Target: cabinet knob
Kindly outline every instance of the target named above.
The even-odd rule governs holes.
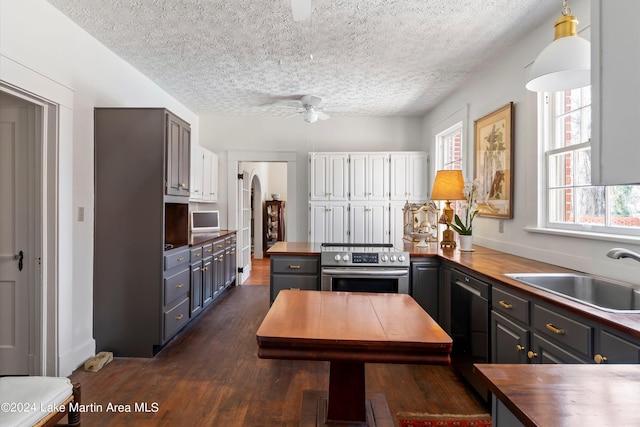
[[[176,288],[181,288],[185,285],[182,283],[178,283],[176,286]]]
[[[184,257],[179,257],[178,256],[177,261],[183,261],[184,259]]]
[[[517,345],[516,346],[516,351],[519,352],[524,351],[525,349],[525,347],[519,344]]]
[[[528,351],[527,356],[529,359],[533,359],[538,357],[538,353],[532,351]]]
[[[603,363],[607,362],[607,357],[603,356],[600,354],[596,354],[594,357],[594,359],[595,363],[599,364],[603,364]]]
[[[180,315],[176,316],[176,320],[180,320],[185,316],[182,314],[178,314]]]

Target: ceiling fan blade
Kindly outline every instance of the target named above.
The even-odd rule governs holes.
[[[311,15],[311,0],[291,0],[291,5],[293,17],[294,21],[303,21],[309,19]]]
[[[289,118],[297,116],[304,113],[304,111],[300,111],[284,116],[284,118]]]
[[[318,110],[316,110],[317,115],[320,120],[326,120],[330,118],[331,117],[322,111]]]

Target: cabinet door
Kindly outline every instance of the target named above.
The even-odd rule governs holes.
[[[428,168],[428,158],[426,153],[414,153],[409,155],[408,164],[409,162],[408,175],[408,198],[412,201],[424,201],[428,200],[427,172]]]
[[[588,361],[575,354],[548,341],[536,333],[534,332],[531,343],[532,353],[530,358],[532,363],[555,364],[571,364],[588,363]]]
[[[527,353],[530,345],[530,334],[529,330],[518,325],[502,316],[493,310],[491,316],[491,333],[492,347],[491,362],[505,364],[519,364],[528,363]]]
[[[431,263],[417,262],[411,262],[411,295],[430,316],[437,322],[439,321],[439,267],[435,266]]]
[[[368,221],[367,226],[368,240],[364,243],[389,243],[390,236],[389,235],[389,203],[373,203],[369,203],[367,219]]]
[[[408,192],[409,194],[407,174],[409,173],[409,154],[390,154],[390,196],[391,200],[401,201],[405,201],[409,199]]]
[[[210,191],[208,195],[209,196],[207,200],[211,202],[215,202],[218,201],[218,156],[216,153],[210,152],[210,158],[209,167],[211,172],[210,177],[209,187]]]
[[[350,200],[355,201],[359,201],[368,200],[369,186],[367,182],[369,175],[368,167],[369,169],[368,155],[364,154],[351,154],[349,162],[350,166],[349,183],[350,181]]]
[[[368,195],[368,200],[375,201],[384,201],[389,199],[389,187],[390,183],[389,170],[389,155],[383,154],[370,154],[368,157],[368,174],[367,181],[368,187],[367,191]]]
[[[640,363],[640,343],[631,341],[604,330],[600,331],[600,337],[599,346],[600,350],[598,354],[604,358],[604,363]]]
[[[348,201],[349,181],[349,173],[348,154],[332,154],[329,158],[328,186],[329,200],[338,201]]]
[[[167,139],[166,162],[166,195],[186,196],[190,195],[189,187],[190,161],[191,154],[190,149],[190,129],[187,123],[170,114],[167,113]]]
[[[203,150],[203,170],[202,177],[203,185],[202,183],[203,191],[203,200],[207,201],[211,201],[213,191],[211,187],[212,181],[212,176],[213,172],[211,167],[212,165],[212,161],[213,153],[208,150]]]
[[[202,148],[196,144],[192,148],[192,152],[190,188],[190,200],[199,201],[203,200],[204,195],[203,190],[203,185],[204,181],[203,177],[204,169],[204,154]]]
[[[403,248],[404,242],[404,214],[403,209],[405,204],[401,202],[392,202],[390,205],[390,217],[389,221],[390,241],[396,248]]]
[[[592,0],[591,5],[592,22],[591,29],[592,91],[592,128],[591,151],[592,166],[591,183],[597,185],[640,184],[640,173],[638,167],[640,156],[640,145],[637,138],[637,123],[640,116],[640,81],[637,74],[640,69],[640,50],[637,42],[640,38],[640,28],[637,24],[637,20],[640,15],[640,3],[636,0],[619,0],[615,2],[600,0]]]
[[[203,306],[203,297],[202,293],[203,287],[203,276],[202,261],[191,265],[190,295],[191,311],[191,317],[193,317],[202,310]]]
[[[332,203],[328,205],[327,220],[325,242],[332,243],[349,243],[349,233],[348,229],[349,225],[349,212],[347,203]]]
[[[349,207],[350,213],[349,224],[350,238],[352,243],[369,243],[370,235],[368,228],[369,206],[367,202],[361,201],[363,202],[351,202]]]
[[[309,161],[309,176],[310,200],[328,200],[329,198],[328,182],[329,164],[329,155],[323,154],[310,154]]]
[[[213,276],[214,272],[212,267],[213,263],[213,257],[208,257],[203,260],[202,265],[202,280],[203,306],[205,306],[212,302],[213,297],[214,293],[213,284]]]
[[[327,227],[328,205],[327,203],[312,202],[309,207],[309,241],[322,243],[327,241]]]

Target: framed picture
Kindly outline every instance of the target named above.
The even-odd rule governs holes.
[[[513,218],[513,212],[513,125],[514,110],[512,101],[506,105],[474,122],[475,134],[475,179],[479,180],[478,208],[480,216],[503,218]]]

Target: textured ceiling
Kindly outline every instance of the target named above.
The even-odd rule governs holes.
[[[301,22],[293,21],[289,0],[47,0],[80,26],[196,113],[283,116],[292,112],[284,104],[307,93],[323,97],[323,105],[344,115],[422,115],[492,58],[498,57],[517,40],[555,15],[560,16],[561,0],[313,0],[312,19]],[[554,32],[550,26],[550,42]]]

